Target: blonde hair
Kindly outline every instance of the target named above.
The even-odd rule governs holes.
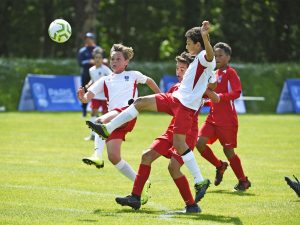
[[[123,55],[126,60],[131,60],[133,58],[134,54],[133,48],[131,47],[124,46],[123,44],[114,44],[111,49],[110,52],[111,54],[114,51],[122,52]]]
[[[94,58],[96,54],[97,55],[100,54],[103,58],[103,53],[104,53],[103,49],[99,47],[97,47],[93,49],[92,54]]]

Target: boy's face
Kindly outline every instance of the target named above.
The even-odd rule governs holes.
[[[101,54],[97,54],[94,56],[95,64],[97,65],[101,65],[103,63],[103,59]]]
[[[186,48],[189,53],[194,56],[200,53],[201,49],[201,46],[199,42],[195,43],[189,38],[187,38],[186,43]]]
[[[95,40],[93,38],[85,37],[84,42],[85,40],[85,45],[90,46],[96,45],[95,44]]]
[[[127,66],[129,62],[129,60],[126,60],[124,57],[123,53],[118,51],[113,51],[111,54],[110,62],[111,68],[115,73],[120,73],[124,71]]]
[[[230,60],[230,55],[227,55],[224,50],[220,48],[216,48],[214,52],[214,53],[216,60],[217,68],[222,68],[227,66]]]
[[[176,75],[178,79],[179,82],[181,82],[186,71],[188,67],[189,66],[185,63],[181,62],[178,61],[176,64]]]

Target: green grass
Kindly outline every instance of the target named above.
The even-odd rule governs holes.
[[[231,169],[226,171],[223,182],[219,187],[212,186],[208,189],[208,193],[201,202],[202,213],[195,215],[176,214],[175,211],[183,208],[184,204],[167,170],[168,160],[160,158],[152,166],[151,176],[152,186],[150,190],[152,197],[149,202],[138,211],[116,205],[114,197],[130,194],[132,183],[119,173],[106,158],[104,170],[100,170],[82,163],[81,158],[92,153],[93,143],[82,140],[89,133],[79,113],[0,113],[0,224],[41,224],[45,225],[76,224],[120,224],[124,225],[141,224],[294,224],[300,224],[300,200],[284,181],[284,176],[300,175],[300,117],[296,115],[243,115],[239,117],[240,123],[238,147],[237,151],[242,161],[246,174],[252,182],[252,187],[243,194],[235,194],[232,190],[237,181]],[[149,146],[154,138],[163,132],[171,118],[160,114],[141,114],[135,130],[129,134],[127,140],[122,147],[122,156],[137,170],[142,152]],[[196,157],[201,168],[203,175],[213,180],[216,170],[196,152]],[[214,144],[213,148],[218,156],[225,159],[219,144]],[[184,166],[183,171],[189,178],[191,186],[193,181]],[[205,116],[200,116],[201,122]]]

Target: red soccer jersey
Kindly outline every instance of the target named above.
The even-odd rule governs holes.
[[[220,70],[219,68],[216,72],[217,86],[214,91],[220,96],[220,103],[212,103],[210,111],[206,121],[214,124],[218,126],[237,126],[238,122],[237,115],[234,104],[234,100],[240,97],[242,89],[240,80],[235,70],[229,66],[224,70]]]

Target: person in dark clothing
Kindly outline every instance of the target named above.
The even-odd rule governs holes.
[[[78,61],[79,65],[81,68],[81,86],[83,87],[87,84],[88,84],[90,80],[89,69],[90,68],[94,65],[94,60],[92,54],[93,51],[95,47],[100,47],[95,44],[95,36],[93,33],[89,32],[85,34],[84,41],[84,47],[80,48],[78,52]],[[83,117],[86,117],[87,111],[87,104],[83,103],[82,106],[82,113]]]

